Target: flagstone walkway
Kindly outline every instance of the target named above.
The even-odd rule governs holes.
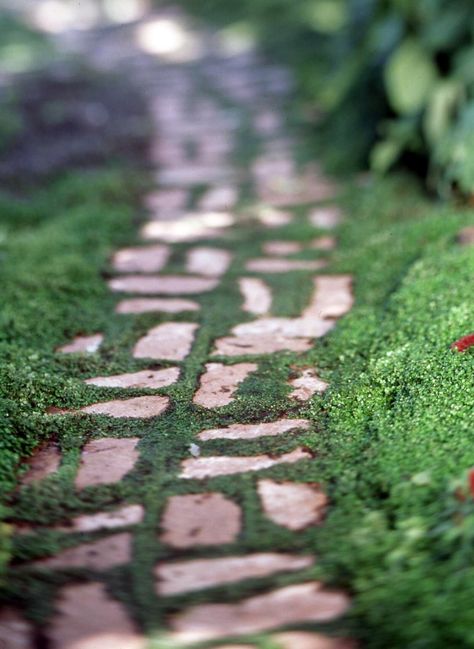
[[[342,214],[336,203],[337,187],[314,162],[301,166],[297,160],[298,145],[285,121],[292,85],[287,71],[263,63],[253,52],[232,55],[208,41],[207,34],[192,36],[201,47],[198,59],[168,63],[132,48],[126,29],[90,43],[84,34],[78,44],[99,68],[118,65],[144,86],[155,130],[150,142],[153,187],[142,199],[147,218],[133,243],[112,255],[107,286],[117,297],[115,312],[109,313],[117,332],[79,332],[73,341],[58,341],[57,349],[87,388],[86,404],[75,410],[51,403],[44,423],[60,433],[64,420],[77,422],[77,440],[52,441],[38,451],[24,477],[16,508],[15,562],[9,575],[17,596],[10,609],[0,613],[0,647],[15,649],[141,649],[199,642],[223,648],[260,646],[265,637],[284,649],[344,649],[353,646],[340,623],[350,608],[349,594],[323,584],[308,533],[322,525],[330,501],[317,479],[317,423],[311,406],[329,386],[314,366],[312,350],[352,307],[352,277],[331,273],[331,256]]]

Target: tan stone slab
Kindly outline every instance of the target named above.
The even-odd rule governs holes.
[[[348,639],[331,637],[320,634],[300,631],[290,631],[273,635],[272,639],[278,643],[282,649],[355,649],[355,643]]]
[[[293,260],[278,258],[264,258],[252,259],[246,263],[246,269],[251,272],[268,273],[281,273],[295,271],[309,271],[318,270],[324,268],[328,263],[324,260],[316,260],[312,261],[300,260]]]
[[[59,449],[54,443],[47,443],[39,448],[28,462],[28,469],[21,479],[21,483],[29,485],[55,473],[59,467],[61,456]]]
[[[100,512],[96,514],[78,516],[72,520],[70,524],[66,526],[59,526],[55,529],[66,532],[94,532],[100,530],[114,529],[121,527],[139,524],[143,520],[144,510],[141,505],[128,505],[121,508],[108,512]]]
[[[88,486],[113,483],[120,481],[125,475],[133,469],[139,455],[136,446],[140,439],[135,437],[118,439],[112,438],[106,438],[89,441],[84,447],[81,454],[81,461],[75,481],[76,488],[81,489]]]
[[[250,322],[241,324],[236,326],[232,329],[232,333],[238,337],[259,336],[264,338],[279,335],[288,338],[310,337],[313,338],[324,336],[334,325],[331,321],[324,320],[317,318],[263,318]]]
[[[259,553],[246,556],[191,560],[163,563],[159,564],[155,569],[154,573],[157,579],[157,593],[162,596],[175,595],[238,582],[246,579],[267,577],[276,573],[302,570],[311,566],[314,562],[313,557],[274,553]]]
[[[232,209],[236,204],[238,197],[238,192],[235,186],[223,185],[221,186],[213,187],[206,191],[206,192],[200,199],[198,204],[199,210],[210,211],[224,211]]]
[[[467,226],[459,231],[457,237],[457,241],[460,245],[465,246],[470,246],[474,245],[474,226]]]
[[[163,543],[179,549],[193,548],[199,546],[221,545],[235,541],[240,531],[242,514],[240,508],[233,502],[221,494],[212,492],[203,494],[172,496],[167,502],[161,523],[162,532],[160,539]]]
[[[258,484],[258,493],[260,497],[265,515],[274,523],[294,531],[298,531],[307,527],[321,522],[324,516],[328,500],[323,491],[317,487],[309,484],[289,482],[279,482],[271,480],[260,480]]]
[[[80,409],[83,412],[89,414],[103,415],[115,418],[137,418],[146,419],[158,416],[165,411],[169,404],[169,398],[162,396],[142,396],[126,399],[120,399],[93,404]]]
[[[109,281],[108,284],[112,291],[117,292],[135,293],[144,295],[163,294],[169,295],[182,294],[193,294],[207,292],[214,289],[217,285],[217,280],[213,278],[174,275],[163,276],[129,275],[131,276],[118,277]]]
[[[148,333],[137,342],[132,353],[134,358],[145,358],[171,360],[179,361],[184,359],[190,352],[194,338],[195,332],[198,327],[196,323],[167,322],[159,325],[149,330]]]
[[[290,212],[284,211],[268,206],[261,206],[257,213],[257,218],[265,227],[272,228],[278,228],[287,225],[292,222],[293,216]]]
[[[299,353],[310,350],[312,346],[312,341],[308,338],[290,338],[280,335],[272,334],[271,338],[260,335],[244,335],[225,337],[218,339],[213,354],[232,357],[235,356],[261,354],[270,354],[282,351],[287,351]]]
[[[130,533],[125,532],[120,534],[115,534],[99,540],[83,544],[76,547],[66,549],[51,557],[34,561],[30,565],[36,567],[56,569],[71,568],[84,568],[101,571],[110,569],[129,562],[131,554],[131,545],[132,537]]]
[[[92,378],[85,380],[86,384],[102,387],[119,388],[141,388],[156,389],[168,386],[176,382],[179,377],[179,368],[172,367],[158,370],[147,370],[110,376],[98,377]]]
[[[199,480],[222,475],[229,475],[253,471],[257,471],[267,469],[277,465],[287,463],[292,464],[305,459],[309,459],[312,457],[309,452],[301,448],[298,448],[293,451],[280,456],[261,455],[248,457],[228,456],[217,456],[194,458],[187,459],[182,462],[182,470],[179,477],[186,479],[195,479]]]
[[[298,242],[292,241],[280,241],[277,240],[273,241],[269,241],[264,243],[262,248],[264,253],[268,255],[283,256],[294,254],[299,252],[302,250],[302,246]]]
[[[135,629],[122,604],[111,599],[106,592],[105,587],[102,583],[87,583],[67,586],[61,589],[55,608],[56,612],[47,629],[47,636],[50,642],[51,649],[145,649],[148,644],[147,639]]]
[[[232,259],[231,253],[227,250],[209,247],[197,247],[188,252],[186,264],[186,270],[190,273],[198,274],[209,277],[219,277],[227,271]]]
[[[303,318],[338,318],[349,312],[353,305],[354,301],[352,290],[352,277],[349,275],[327,275],[314,278],[314,290],[310,305],[303,312]]]
[[[270,289],[264,281],[258,278],[241,278],[239,281],[239,287],[244,301],[242,308],[245,311],[257,315],[263,315],[269,312],[272,304],[272,294]]]
[[[178,313],[188,311],[196,311],[200,309],[200,305],[192,300],[167,298],[133,298],[120,301],[116,308],[116,312],[122,314],[137,314],[153,312]]]
[[[0,649],[33,649],[34,645],[34,636],[33,629],[30,623],[24,619],[20,613],[9,607],[3,607],[0,611]]]
[[[308,622],[324,622],[332,620],[345,613],[349,607],[349,598],[342,592],[324,590],[320,582],[308,582],[302,584],[284,587],[261,595],[254,596],[236,603],[201,604],[190,608],[174,616],[171,621],[171,627],[174,632],[173,636],[175,640],[186,642],[194,642],[222,637],[229,635],[241,635],[266,631],[286,625]]]
[[[258,365],[251,363],[243,363],[232,365],[225,365],[218,363],[208,363],[205,367],[205,373],[201,376],[199,388],[195,394],[193,402],[205,408],[213,408],[230,404],[234,399],[234,395],[240,383],[246,379],[248,375],[258,369]]]
[[[302,402],[309,400],[314,394],[323,394],[327,388],[329,384],[321,379],[313,369],[304,369],[298,377],[290,380],[289,383],[295,389],[290,393],[290,397]]]
[[[112,265],[116,271],[126,273],[151,273],[160,271],[167,264],[170,254],[170,250],[168,246],[161,244],[155,245],[121,249],[113,255]]]
[[[159,222],[153,221],[144,225],[141,232],[143,238],[147,240],[159,240],[170,243],[175,243],[192,241],[204,238],[214,238],[220,236],[224,233],[226,228],[230,227],[235,222],[235,218],[227,212],[199,212],[197,213],[189,213],[176,221],[168,222]]]
[[[339,225],[342,220],[342,212],[338,206],[327,206],[315,208],[309,213],[309,220],[312,226],[322,229],[332,229]]]
[[[207,441],[215,439],[242,439],[246,440],[269,436],[281,435],[296,429],[307,430],[310,426],[310,421],[303,419],[281,419],[274,422],[261,423],[255,424],[233,424],[224,428],[213,429],[205,430],[198,434],[198,438],[202,441]]]
[[[335,249],[337,242],[336,238],[327,234],[326,236],[317,237],[312,240],[310,246],[313,249],[318,250],[329,251]]]
[[[78,336],[74,338],[72,342],[62,346],[56,349],[57,352],[68,354],[71,353],[95,353],[99,348],[103,340],[103,334],[95,334],[90,336]]]

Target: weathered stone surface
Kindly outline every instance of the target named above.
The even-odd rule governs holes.
[[[295,388],[290,394],[290,397],[303,402],[309,400],[315,393],[322,394],[327,388],[329,384],[318,377],[315,371],[309,368],[301,371],[300,376],[290,380],[289,384]]]
[[[194,338],[195,332],[198,326],[196,323],[167,322],[159,325],[149,330],[149,332],[137,342],[132,353],[134,358],[145,358],[169,360],[183,360],[190,352]]]
[[[263,315],[269,312],[272,302],[272,296],[271,291],[267,284],[262,280],[258,278],[241,278],[239,281],[239,287],[244,300],[242,308],[245,311],[257,315]]]
[[[268,255],[283,256],[294,254],[299,252],[302,250],[302,246],[298,242],[292,241],[280,241],[277,240],[273,241],[268,241],[263,244],[263,249],[264,253]]]
[[[293,451],[280,456],[261,455],[248,457],[228,456],[216,456],[195,458],[187,459],[182,462],[182,470],[179,477],[186,479],[204,479],[221,475],[229,475],[252,471],[257,471],[269,468],[279,464],[288,463],[292,464],[301,460],[308,459],[312,457],[310,453],[301,448],[298,448]]]
[[[152,218],[161,219],[165,220],[169,218],[175,218],[180,212],[186,208],[188,201],[188,191],[184,189],[176,188],[174,189],[163,189],[151,192],[145,196],[144,203],[148,210],[152,212]]]
[[[178,294],[193,294],[205,292],[212,290],[217,286],[217,280],[212,278],[206,278],[176,275],[160,276],[131,275],[129,276],[115,278],[109,281],[109,287],[115,292],[121,292],[134,293],[146,295],[161,294],[171,295]]]
[[[237,202],[238,194],[236,187],[225,185],[210,188],[199,200],[198,206],[200,210],[209,211],[224,211],[232,209]]]
[[[289,224],[294,219],[290,212],[279,210],[269,206],[262,206],[257,213],[257,218],[265,227],[272,228],[278,228]]]
[[[156,178],[158,182],[164,185],[168,184],[186,188],[206,184],[215,184],[231,182],[234,175],[231,169],[222,165],[210,166],[204,166],[200,164],[193,163],[186,166],[181,166],[174,168],[167,168],[163,169],[157,173]]]
[[[188,272],[211,277],[219,277],[227,271],[232,259],[231,253],[227,250],[209,247],[198,247],[189,251],[187,257],[186,268]]]
[[[31,484],[40,480],[56,472],[60,464],[61,456],[59,449],[56,444],[50,442],[40,447],[28,462],[28,469],[21,479],[21,484]]]
[[[327,275],[314,278],[315,289],[309,306],[303,312],[303,318],[338,318],[349,312],[352,307],[354,300],[352,292],[352,277],[349,275]]]
[[[474,245],[474,226],[468,226],[462,229],[461,229],[457,236],[457,240],[460,245],[465,246],[470,246]]]
[[[165,242],[174,243],[184,242],[198,240],[204,238],[214,238],[222,235],[226,229],[233,224],[235,220],[233,216],[226,212],[205,212],[203,213],[190,213],[176,221],[168,222],[161,222],[153,221],[144,225],[141,232],[143,238],[147,240],[160,240]]]
[[[128,617],[123,605],[109,597],[102,583],[88,583],[66,586],[61,589],[55,608],[56,612],[47,630],[47,636],[51,644],[51,649],[145,649],[148,643],[145,637],[136,630]]]
[[[172,367],[158,370],[147,370],[110,376],[98,377],[85,380],[86,384],[102,387],[119,388],[141,388],[156,389],[171,385],[177,381],[179,377],[179,368]]]
[[[23,618],[21,614],[13,609],[6,607],[2,607],[0,614],[0,649],[33,649],[33,630],[31,624]]]
[[[195,606],[173,617],[171,623],[175,640],[189,642],[217,638],[229,635],[240,635],[268,630],[289,624],[296,624],[306,622],[323,622],[332,620],[343,614],[349,608],[349,598],[341,592],[324,590],[320,582],[309,582],[298,585],[289,586],[243,600],[234,604],[204,604]]]
[[[252,272],[267,273],[281,273],[295,271],[301,271],[318,270],[324,268],[328,263],[324,260],[316,260],[312,261],[300,260],[293,260],[278,258],[272,258],[267,258],[253,259],[247,262],[246,267],[247,270]]]
[[[179,561],[159,564],[155,569],[155,575],[157,579],[157,591],[159,595],[174,595],[209,588],[240,581],[245,579],[265,577],[279,572],[296,571],[310,567],[314,561],[312,557],[279,553],[260,553],[244,556]]]
[[[200,309],[199,304],[191,300],[175,298],[133,298],[120,301],[116,308],[116,312],[122,314],[136,314],[152,312],[178,313],[186,311],[196,311]]]
[[[232,333],[238,337],[256,336],[267,337],[278,335],[289,338],[300,337],[320,337],[324,335],[332,328],[333,324],[329,321],[316,318],[263,318],[250,322],[241,324],[236,326],[232,329]]]
[[[139,418],[146,419],[158,416],[169,406],[169,398],[162,396],[143,396],[126,399],[120,399],[93,404],[80,409],[82,413],[103,415],[115,418]]]
[[[309,484],[288,482],[278,482],[271,480],[260,480],[258,484],[258,491],[265,515],[274,523],[294,531],[301,530],[310,525],[318,524],[322,521],[327,504],[327,497],[320,488]]]
[[[213,429],[205,430],[198,434],[198,438],[203,441],[218,439],[242,439],[246,440],[260,438],[260,437],[281,435],[296,429],[307,430],[310,426],[310,421],[303,419],[281,419],[274,422],[251,424],[233,424],[224,428]]]
[[[270,337],[259,335],[244,335],[225,337],[217,340],[213,354],[225,356],[234,356],[262,354],[269,354],[281,351],[301,352],[308,351],[312,345],[310,338],[289,338],[281,335],[273,334]]]
[[[201,376],[199,388],[195,394],[193,402],[205,408],[211,408],[228,405],[233,401],[235,393],[240,383],[245,380],[250,373],[258,370],[258,365],[251,363],[243,363],[232,365],[225,365],[217,363],[208,363],[205,367],[205,373]]]
[[[125,532],[120,534],[115,534],[99,540],[83,544],[76,547],[66,549],[51,557],[34,561],[31,565],[36,567],[56,569],[71,568],[85,568],[99,571],[108,570],[112,568],[129,562],[131,553],[131,543],[132,537],[130,533]]]
[[[94,532],[100,530],[113,529],[126,526],[139,524],[142,520],[144,515],[144,508],[140,505],[127,505],[118,509],[108,512],[100,512],[96,514],[82,515],[75,518],[66,526],[58,526],[56,529],[67,532]]]
[[[337,241],[335,237],[328,235],[315,238],[311,241],[311,248],[317,250],[322,250],[326,251],[333,250],[336,246]]]
[[[128,472],[132,470],[138,458],[138,452],[135,448],[140,438],[106,438],[89,441],[84,447],[81,454],[81,461],[75,482],[76,488],[81,489],[88,486],[113,483],[121,480]]]
[[[126,248],[118,251],[114,254],[112,262],[114,269],[119,272],[128,273],[151,273],[160,271],[167,264],[170,254],[170,250],[168,246],[161,244],[156,245],[130,248]]]
[[[73,341],[56,349],[57,352],[68,354],[71,353],[93,353],[98,350],[103,340],[103,334],[95,334],[90,336],[76,336]]]
[[[193,495],[172,496],[168,501],[161,522],[162,533],[160,537],[161,541],[173,547],[181,549],[192,548],[197,546],[220,545],[235,541],[240,531],[242,514],[240,508],[233,502],[220,493],[205,493]]]
[[[321,229],[331,229],[336,227],[342,221],[342,211],[336,206],[327,206],[323,207],[319,207],[312,210],[309,215],[309,221],[314,226]]]
[[[320,634],[305,632],[292,631],[275,634],[271,637],[284,649],[355,649],[355,643],[348,639],[331,637]]]

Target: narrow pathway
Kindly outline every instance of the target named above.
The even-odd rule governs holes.
[[[342,216],[334,201],[338,187],[322,174],[317,163],[297,165],[298,143],[291,138],[285,118],[292,85],[286,71],[263,64],[253,52],[231,56],[202,35],[191,38],[200,57],[166,64],[123,43],[130,36],[125,30],[91,44],[84,34],[76,47],[89,48],[89,59],[112,68],[118,61],[145,86],[155,131],[151,144],[154,187],[143,199],[148,219],[130,246],[116,252],[111,261],[109,287],[117,296],[115,338],[96,332],[78,337],[55,350],[77,364],[90,391],[87,404],[77,411],[51,406],[46,421],[60,430],[63,421],[77,420],[77,440],[44,446],[32,461],[17,502],[17,560],[9,576],[27,614],[14,607],[0,614],[0,647],[58,649],[144,649],[154,637],[159,647],[198,642],[230,642],[241,647],[258,646],[265,632],[283,649],[344,649],[353,645],[342,638],[338,622],[351,606],[347,594],[323,585],[309,533],[323,523],[329,499],[317,481],[317,434],[310,404],[329,387],[314,368],[314,346],[352,306],[351,276],[331,274],[331,252],[337,243],[334,232]],[[25,517],[26,508],[37,502],[37,514]],[[101,368],[101,375],[92,375],[88,367]],[[55,485],[69,484],[62,493]]]

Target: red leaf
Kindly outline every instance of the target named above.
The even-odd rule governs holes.
[[[464,352],[472,346],[474,345],[474,333],[472,333],[463,337],[451,344],[451,349],[456,350],[460,352]]]

